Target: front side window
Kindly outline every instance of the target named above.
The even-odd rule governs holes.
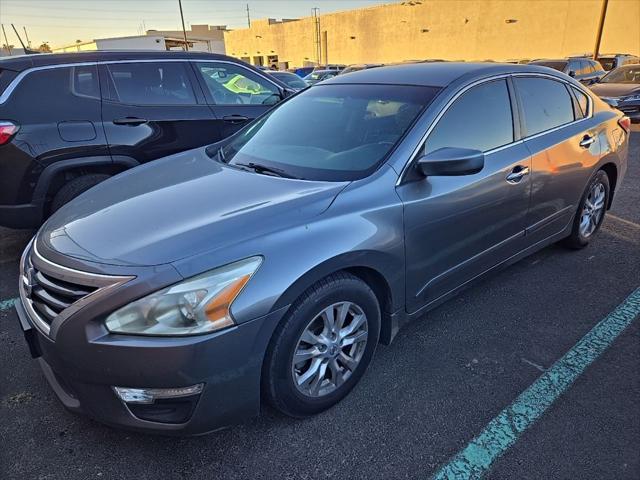
[[[205,62],[195,64],[210,94],[214,104],[221,105],[273,105],[280,101],[280,92],[275,85],[250,70],[234,64],[228,63]]]
[[[281,172],[285,176],[312,180],[341,181],[363,178],[373,172],[400,140],[420,113],[433,99],[439,89],[430,87],[379,85],[351,85],[323,85],[307,90],[287,101],[241,131],[218,155],[221,160],[242,168],[252,165],[266,166]]]
[[[446,147],[453,147],[479,150],[484,152],[511,143],[514,139],[513,122],[510,98],[505,79],[485,83],[471,89],[457,99],[441,118],[426,141],[424,154]]]
[[[137,105],[187,105],[196,104],[194,93],[187,74],[186,65],[181,62],[143,62],[135,63],[107,64],[107,67],[114,87],[117,100],[124,104]]]
[[[540,78],[513,78],[521,100],[524,116],[526,135],[533,135],[571,122],[575,119],[572,101],[568,91],[563,83],[552,80]]]

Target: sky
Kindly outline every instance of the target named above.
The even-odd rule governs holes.
[[[48,42],[53,48],[74,43],[78,40],[89,41],[98,38],[137,35],[143,33],[145,29],[170,30],[181,29],[178,0],[0,0],[0,20],[6,31],[9,43],[19,47],[19,42],[10,24],[14,23],[24,41],[24,26],[33,47],[37,47],[43,42]],[[319,7],[321,14],[388,3],[393,1],[357,0],[181,0],[187,28],[192,24],[227,25],[231,28],[247,28],[247,3],[252,19],[271,17],[278,18],[293,18],[309,16],[313,7]],[[0,45],[6,42],[2,36]]]

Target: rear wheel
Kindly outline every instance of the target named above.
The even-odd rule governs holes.
[[[108,174],[88,174],[75,178],[64,185],[55,195],[51,204],[51,213],[54,213],[64,205],[87,190],[110,177]]]
[[[263,379],[263,390],[267,400],[276,408],[289,416],[302,417],[318,413],[331,407],[345,397],[361,378],[370,362],[378,342],[380,327],[380,308],[374,292],[361,279],[346,273],[339,273],[330,276],[311,287],[297,300],[275,333],[266,357]]]
[[[576,214],[571,234],[564,241],[565,245],[571,248],[583,248],[588,245],[599,229],[604,219],[609,200],[610,190],[610,186],[608,176],[603,170],[599,170],[592,178],[586,188]]]

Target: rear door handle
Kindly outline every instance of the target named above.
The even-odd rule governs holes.
[[[528,175],[530,170],[528,166],[519,165],[513,168],[512,172],[507,175],[506,180],[509,183],[515,184],[520,182],[524,176]]]
[[[112,124],[119,125],[126,125],[135,126],[147,123],[149,121],[148,120],[140,118],[134,117],[124,117],[126,118],[117,119],[113,120]]]
[[[586,134],[582,139],[579,144],[581,148],[587,148],[591,146],[595,141],[595,136],[590,136],[592,135]]]
[[[230,115],[222,117],[223,121],[230,123],[240,123],[248,121],[249,119],[248,117],[241,115],[233,114],[235,115]]]

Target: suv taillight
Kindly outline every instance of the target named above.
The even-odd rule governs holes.
[[[618,123],[628,135],[631,129],[631,121],[629,117],[628,116],[624,116],[618,120]]]
[[[11,139],[17,132],[19,130],[18,126],[11,122],[5,121],[0,121],[0,145],[3,145],[9,142]]]

